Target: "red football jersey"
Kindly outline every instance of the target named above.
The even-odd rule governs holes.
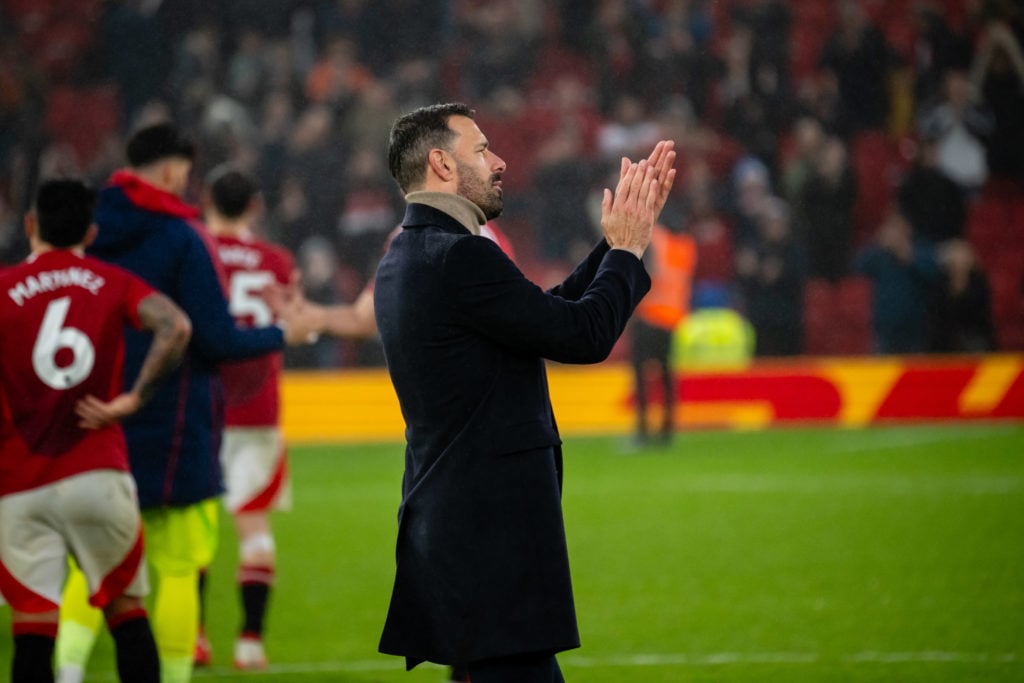
[[[243,239],[221,236],[216,236],[217,252],[227,278],[230,311],[242,327],[266,327],[275,323],[275,317],[259,294],[262,289],[273,282],[287,285],[294,267],[292,254],[283,248],[255,238]],[[283,353],[278,352],[244,361],[225,363],[220,367],[225,390],[225,422],[227,426],[277,426],[279,417],[279,381],[282,368]]]
[[[81,429],[74,411],[76,401],[90,394],[107,401],[123,391],[124,327],[127,323],[139,328],[138,304],[154,291],[146,283],[118,267],[62,249],[42,253],[0,273],[0,495],[31,489],[86,471],[109,468],[128,471],[127,450],[120,425],[94,430]]]

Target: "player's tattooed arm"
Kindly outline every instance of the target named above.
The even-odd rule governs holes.
[[[153,341],[134,384],[132,391],[140,396],[143,404],[149,399],[158,381],[177,365],[185,351],[191,336],[191,323],[188,317],[176,304],[163,294],[154,293],[141,301],[138,308],[138,315],[143,327],[153,332]]]
[[[119,421],[137,411],[151,396],[160,379],[177,365],[185,351],[191,336],[191,322],[183,311],[166,296],[154,292],[140,302],[137,311],[142,327],[153,333],[153,340],[131,389],[105,402],[93,396],[87,396],[78,402],[76,409],[82,427],[92,429],[100,428]]]

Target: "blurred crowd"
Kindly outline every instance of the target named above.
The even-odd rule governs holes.
[[[693,305],[726,304],[742,312],[755,328],[758,355],[854,352],[969,352],[1024,348],[1024,51],[1024,9],[1014,0],[174,0],[5,0],[0,9],[0,260],[7,264],[26,254],[19,218],[38,178],[73,174],[99,185],[120,165],[127,131],[167,117],[195,134],[201,151],[193,200],[198,201],[204,171],[228,160],[257,174],[263,184],[265,235],[295,251],[308,297],[321,302],[350,301],[371,278],[387,236],[402,218],[403,202],[387,171],[384,151],[390,125],[400,112],[445,99],[469,102],[494,150],[507,161],[505,212],[498,222],[513,241],[523,271],[542,284],[553,281],[599,237],[599,198],[623,155],[634,157],[664,136],[676,140],[681,174],[662,222],[693,235],[698,247]],[[380,362],[372,347],[325,342],[291,362],[321,367]]]

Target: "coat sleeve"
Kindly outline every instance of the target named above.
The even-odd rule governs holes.
[[[650,287],[650,280],[641,262],[629,252],[597,249],[563,285],[547,293],[530,282],[502,252],[499,247],[488,240],[467,237],[454,243],[445,257],[443,270],[447,299],[452,302],[454,320],[495,342],[516,352],[567,363],[595,363],[606,359],[622,332],[634,308]],[[587,276],[587,268],[593,269],[593,276]]]
[[[284,345],[283,332],[277,327],[239,329],[230,313],[220,280],[208,249],[197,234],[189,238],[178,274],[177,289],[179,296],[179,302],[191,320],[193,329],[192,344],[199,354],[214,363],[232,360],[241,360],[280,350]]]
[[[593,280],[603,260],[604,256],[610,249],[606,241],[602,239],[587,256],[562,283],[549,290],[551,294],[571,301],[575,301],[582,297],[587,288]]]

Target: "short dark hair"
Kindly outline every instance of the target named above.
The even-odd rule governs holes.
[[[67,248],[81,243],[93,221],[93,212],[96,201],[96,192],[79,180],[71,179],[52,179],[42,182],[37,191],[34,204],[39,239],[55,248]]]
[[[426,175],[427,155],[430,149],[437,148],[448,149],[455,134],[447,124],[451,116],[462,116],[473,119],[476,112],[463,103],[443,103],[422,107],[404,115],[397,119],[390,132],[388,155],[389,170],[402,192],[406,193],[424,181]]]
[[[129,139],[126,148],[126,155],[129,163],[132,167],[139,168],[160,160],[177,157],[193,161],[195,157],[195,145],[192,139],[170,123],[164,122],[144,127],[134,132]]]
[[[207,180],[211,202],[218,212],[226,218],[237,218],[243,215],[248,208],[252,200],[260,191],[258,182],[253,175],[233,167],[222,164],[211,171]]]

